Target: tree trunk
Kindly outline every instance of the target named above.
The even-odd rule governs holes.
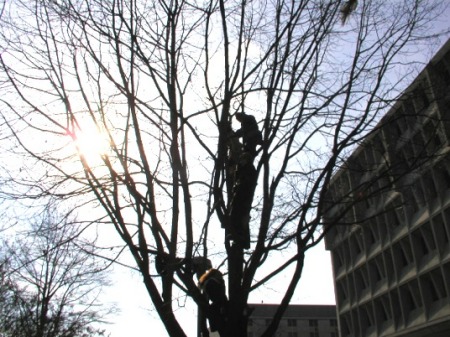
[[[247,337],[247,323],[248,319],[245,315],[246,311],[246,300],[247,296],[244,296],[242,287],[243,263],[243,248],[238,244],[234,244],[230,247],[229,256],[229,296],[228,317],[229,321],[227,327],[226,335],[221,337]]]

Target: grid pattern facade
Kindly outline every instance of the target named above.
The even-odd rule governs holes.
[[[423,336],[450,336],[450,40],[435,57],[410,87],[404,97],[397,102],[380,123],[376,131],[350,157],[346,166],[335,175],[329,187],[329,201],[335,204],[326,216],[326,222],[335,224],[326,236],[326,248],[331,251],[339,326],[341,337],[404,336],[418,337]]]
[[[338,328],[336,314],[336,307],[333,305],[289,305],[281,321],[278,329],[275,335],[277,337],[338,337]],[[273,316],[277,308],[277,305],[261,304],[251,304],[250,307],[254,308],[248,324],[248,337],[254,337],[261,336],[265,329],[270,323]]]

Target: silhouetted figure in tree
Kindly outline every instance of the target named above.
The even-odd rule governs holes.
[[[225,284],[222,273],[216,269],[210,269],[199,278],[199,286],[206,295],[211,303],[208,308],[206,315],[210,324],[211,331],[218,331],[222,335],[226,328],[227,320],[227,314],[228,300],[226,294]]]
[[[210,260],[206,258],[201,256],[196,256],[198,257],[193,257],[190,262],[185,264],[190,267],[190,272],[196,274],[198,279],[200,279],[203,274],[208,270],[212,268],[212,265]]]
[[[236,173],[238,168],[239,160],[242,154],[243,149],[241,144],[236,134],[232,129],[230,125],[228,129],[227,140],[228,153],[227,160],[227,191],[231,196],[236,180]]]
[[[262,135],[258,128],[258,125],[254,116],[243,113],[236,113],[235,116],[237,120],[241,123],[241,128],[235,132],[235,136],[243,138],[243,148],[245,152],[249,152],[252,156],[256,156],[256,146],[262,144]]]
[[[176,271],[177,269],[182,270],[186,273],[193,275],[195,273],[199,279],[207,270],[213,268],[210,260],[206,258],[201,256],[197,256],[190,259],[186,258],[172,257],[166,253],[158,253],[155,258],[155,267],[158,274],[162,276],[166,275],[170,272]]]
[[[228,145],[229,149],[227,186],[229,194],[231,190],[230,212],[230,224],[228,229],[227,238],[231,233],[231,239],[237,244],[246,249],[250,249],[250,231],[249,226],[251,206],[257,181],[257,172],[253,164],[253,160],[256,155],[256,145],[262,145],[262,136],[255,118],[244,113],[236,113],[235,117],[241,124],[241,128],[234,132],[230,129],[229,143]],[[242,137],[242,146],[236,139],[236,137]]]
[[[250,213],[255,189],[257,182],[257,173],[252,163],[252,156],[248,153],[243,153],[240,158],[236,175],[236,181],[233,190],[233,194],[231,204],[230,217],[231,235],[234,242],[240,244],[243,248],[248,249],[250,248],[250,228],[249,230]]]
[[[173,271],[178,268],[184,263],[184,259],[181,258],[173,257],[167,253],[162,252],[164,253],[158,253],[155,258],[155,266],[156,270],[159,275],[165,275],[172,271]]]
[[[358,2],[357,0],[347,0],[342,6],[340,10],[341,14],[342,22],[343,25],[344,23],[345,25],[346,21],[352,12],[356,9]]]

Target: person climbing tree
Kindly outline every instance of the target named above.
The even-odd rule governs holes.
[[[182,270],[186,273],[191,274],[196,274],[198,279],[204,274],[207,270],[213,268],[210,260],[204,257],[200,256],[196,256],[190,259],[186,258],[172,257],[166,253],[158,253],[155,257],[155,268],[158,274],[162,276],[166,275],[171,272],[174,272],[178,270]]]
[[[236,182],[233,189],[233,195],[231,203],[230,219],[231,229],[231,234],[234,242],[240,244],[242,248],[249,249],[250,247],[250,231],[249,226],[251,206],[255,189],[257,182],[257,173],[255,168],[252,163],[252,156],[245,152],[240,157],[236,174]]]
[[[358,2],[357,0],[348,0],[350,1],[346,1],[342,6],[340,10],[342,23],[344,25],[352,12],[354,12],[357,6]]]
[[[262,144],[262,135],[258,127],[258,125],[254,116],[243,113],[236,113],[235,116],[237,120],[241,123],[241,128],[235,132],[235,136],[242,137],[243,148],[245,152],[249,152],[252,156],[256,156],[256,146]]]
[[[230,124],[228,130],[227,145],[228,149],[227,158],[227,177],[226,181],[227,185],[227,192],[231,195],[235,184],[237,179],[236,178],[239,163],[239,159],[243,152],[242,144],[240,143],[236,133],[232,129]]]
[[[222,273],[219,270],[211,268],[199,278],[199,287],[208,298],[211,303],[208,308],[206,315],[209,322],[211,331],[218,331],[222,335],[227,326],[226,327],[227,319],[227,313],[228,299],[226,295],[226,291],[225,284]]]

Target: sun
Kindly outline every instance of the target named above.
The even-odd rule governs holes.
[[[107,133],[95,126],[84,126],[77,129],[72,133],[72,137],[78,154],[86,160],[90,164],[96,163],[102,159],[106,155],[107,155],[110,149],[110,145]]]

